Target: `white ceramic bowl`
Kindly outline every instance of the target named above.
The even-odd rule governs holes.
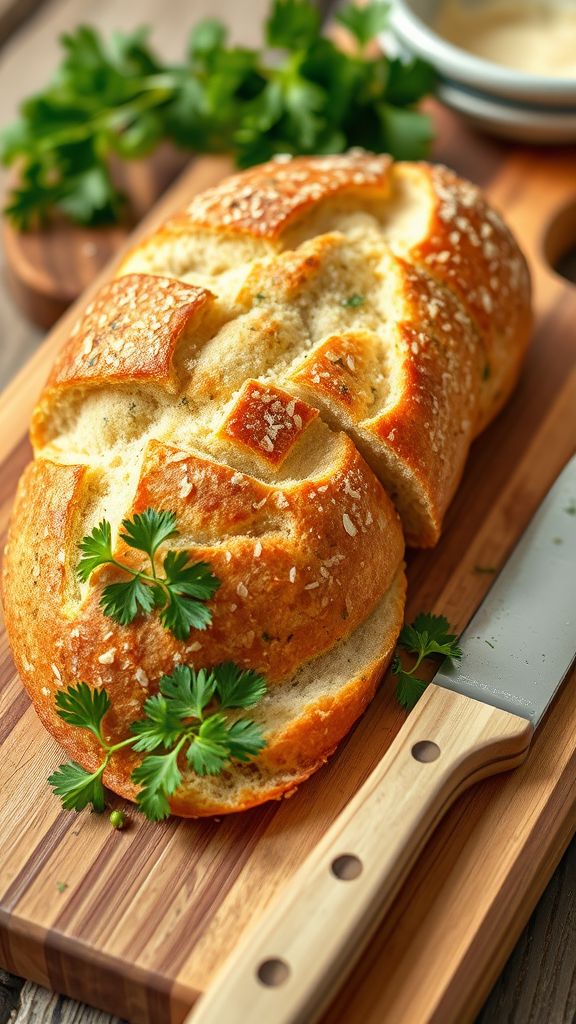
[[[576,78],[561,78],[530,74],[510,69],[475,56],[445,40],[432,27],[440,0],[393,0],[390,21],[391,34],[404,55],[422,57],[435,67],[440,77],[438,96],[446,104],[483,129],[513,139],[544,143],[576,142]]]

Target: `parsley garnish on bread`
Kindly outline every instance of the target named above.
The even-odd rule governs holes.
[[[105,519],[80,542],[82,557],[77,567],[77,574],[82,582],[87,582],[94,571],[101,566],[112,565],[131,576],[129,580],[108,584],[103,590],[100,603],[104,613],[122,626],[131,623],[139,612],[148,614],[158,609],[162,625],[181,640],[187,639],[192,628],[202,630],[211,623],[212,615],[204,603],[214,595],[220,584],[206,562],[192,562],[187,550],[168,551],[163,560],[164,576],[158,576],[155,559],[161,543],[178,536],[175,514],[169,511],[157,511],[150,508],[123,521],[120,537],[127,545],[148,555],[150,563],[150,573],[135,569],[115,558],[112,549],[111,526]]]
[[[112,706],[105,688],[92,688],[83,682],[56,693],[56,706],[59,717],[68,724],[92,732],[102,749],[102,762],[91,774],[74,761],[61,765],[48,780],[65,809],[79,811],[89,805],[101,813],[105,806],[103,775],[115,753],[127,746],[146,755],[132,773],[132,781],[140,787],[136,801],[146,817],[155,822],[170,815],[169,799],[179,787],[183,778],[180,761],[184,758],[190,770],[201,776],[220,774],[230,762],[248,763],[264,748],[265,742],[260,726],[249,718],[239,718],[230,712],[251,707],[261,700],[267,689],[265,679],[256,672],[240,668],[232,663],[224,663],[208,670],[181,665],[160,679],[158,693],[148,698],[144,704],[144,717],[131,723],[132,736],[110,745],[102,732],[103,719]]]

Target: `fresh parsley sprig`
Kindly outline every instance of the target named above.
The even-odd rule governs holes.
[[[229,46],[225,26],[217,20],[203,20],[191,32],[184,62],[165,65],[149,45],[145,28],[104,41],[94,28],[83,26],[60,38],[64,56],[53,82],[42,92],[24,101],[19,120],[3,133],[0,146],[3,163],[18,166],[20,182],[10,195],[5,213],[22,229],[37,225],[55,210],[82,225],[118,221],[126,204],[110,173],[111,158],[135,159],[148,154],[165,138],[188,151],[234,154],[241,168],[268,159],[278,153],[303,154],[337,153],[355,145],[409,159],[425,156],[432,136],[430,118],[415,109],[415,103],[435,87],[434,71],[419,59],[406,64],[394,58],[367,56],[366,46],[386,24],[387,4],[373,1],[364,6],[346,5],[337,16],[357,46],[346,54],[323,35],[319,11],[311,0],[273,0],[261,51]],[[267,48],[283,51],[279,60],[269,59]]]
[[[87,582],[94,570],[103,565],[113,565],[131,576],[130,580],[109,584],[104,588],[100,601],[104,613],[123,626],[131,623],[139,612],[147,614],[158,608],[161,624],[181,640],[187,639],[192,628],[203,630],[212,622],[211,610],[203,603],[212,597],[220,585],[219,580],[214,576],[208,563],[191,561],[188,551],[168,551],[163,560],[164,577],[157,574],[156,557],[159,547],[165,542],[178,536],[175,513],[166,510],[158,511],[150,508],[123,521],[120,537],[128,545],[147,554],[150,562],[150,573],[133,569],[113,556],[110,522],[103,520],[80,544],[82,555],[76,572],[83,582]]]
[[[144,717],[131,724],[132,736],[111,746],[102,735],[102,720],[111,705],[105,689],[91,688],[83,682],[58,692],[56,698],[57,713],[68,724],[91,731],[103,749],[103,758],[96,771],[88,773],[76,761],[61,765],[49,778],[49,782],[65,809],[79,811],[91,804],[96,811],[103,811],[105,806],[103,775],[115,753],[128,746],[146,755],[130,777],[140,787],[136,801],[147,818],[154,821],[161,820],[170,814],[169,799],[182,784],[181,757],[198,776],[217,775],[232,762],[248,763],[264,748],[265,742],[260,726],[250,719],[231,717],[227,712],[252,707],[262,699],[267,689],[265,679],[256,672],[240,668],[232,663],[223,663],[210,670],[195,670],[188,666],[177,666],[172,674],[161,677],[158,693],[147,699],[144,705]]]
[[[458,645],[458,637],[450,632],[448,620],[443,616],[426,613],[417,616],[411,625],[405,625],[401,631],[397,644],[407,652],[416,655],[416,659],[410,669],[405,668],[398,655],[393,658],[392,671],[397,677],[397,687],[396,694],[398,702],[407,710],[411,710],[423,694],[428,684],[425,680],[418,678],[415,674],[423,660],[434,655],[440,655],[445,658],[458,659],[463,655]]]

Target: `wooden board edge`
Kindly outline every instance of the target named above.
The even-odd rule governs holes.
[[[68,997],[129,1021],[133,1024],[180,1024],[201,994],[181,983],[173,985],[172,980],[159,972],[129,965],[119,958],[95,950],[50,929],[43,929],[18,916],[0,909],[0,957],[6,970]]]
[[[473,942],[453,973],[443,998],[438,1004],[428,1024],[446,1024],[447,1020],[461,1024],[473,1024],[512,952],[521,934],[576,831],[576,791],[573,799],[560,821],[560,828],[556,818],[553,840],[546,849],[536,871],[534,858],[530,862],[531,879],[528,888],[506,895],[506,913],[510,915],[508,926],[504,932],[498,927],[499,941],[491,945],[485,941],[485,933],[492,934],[491,915],[487,916],[483,928],[476,932]],[[574,777],[575,756],[566,776]],[[526,857],[527,849],[525,845],[520,853]],[[498,905],[498,913],[502,913],[502,906]]]
[[[43,929],[0,909],[0,955],[5,969],[64,995],[136,1024],[180,1024],[201,994],[180,980],[175,982],[158,972],[128,965],[120,959],[97,951],[48,929]],[[493,902],[469,946],[455,967],[452,962],[447,984],[440,997],[426,1014],[411,1015],[409,1024],[472,1024],[476,1017],[576,829],[576,790],[571,801],[565,800],[566,784],[573,778],[576,750],[550,793],[550,800],[533,826],[533,836],[550,836],[549,844],[534,841],[536,853],[541,853],[535,870],[534,849],[524,843],[513,868],[507,875],[508,888],[503,901],[500,892],[497,903]],[[528,865],[520,863],[528,858],[531,877],[528,888],[517,882],[518,873],[526,880]],[[505,933],[494,919],[503,915],[511,915]],[[553,812],[554,830],[550,820],[554,797],[559,805]],[[487,942],[496,932],[499,937],[498,943]],[[473,798],[474,789],[463,800]],[[337,1018],[329,1014],[329,1020],[334,1023]]]

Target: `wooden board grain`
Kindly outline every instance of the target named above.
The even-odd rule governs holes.
[[[403,719],[388,682],[337,756],[292,799],[219,821],[171,822],[154,827],[132,812],[130,829],[114,833],[101,816],[62,813],[46,787],[46,775],[62,756],[56,745],[42,730],[18,684],[3,633],[0,637],[0,833],[0,962],[8,969],[128,1019],[153,1024],[180,1020],[241,932],[265,906],[382,755]],[[326,1016],[326,1021],[356,1024],[436,1021],[442,1024],[472,1021],[568,841],[576,823],[576,703],[569,683],[546,723],[525,766],[506,777],[483,784],[459,801],[435,836],[354,975]],[[510,406],[474,447],[461,488],[449,512],[444,539],[434,551],[411,554],[408,617],[422,609],[442,610],[458,628],[464,627],[490,582],[490,576],[475,571],[475,565],[501,565],[550,483],[574,449],[576,379],[574,331],[576,292],[546,266],[545,250],[567,244],[558,225],[571,223],[565,206],[576,206],[574,188],[575,152],[542,156],[520,150],[507,151],[472,137],[455,136],[448,119],[442,124],[438,155],[483,184],[514,225],[530,256],[535,275],[538,323],[523,379]],[[1,401],[0,528],[5,529],[15,482],[30,453],[23,434],[32,402],[67,327],[63,323]],[[176,203],[223,172],[222,162],[198,161],[177,187]]]

